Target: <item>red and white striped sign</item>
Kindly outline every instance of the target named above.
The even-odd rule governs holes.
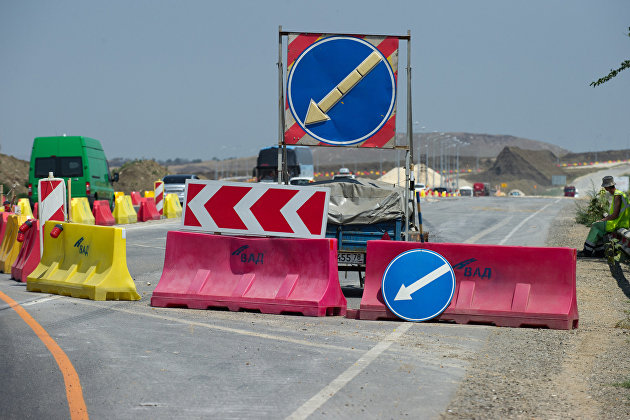
[[[161,181],[156,181],[154,184],[154,197],[157,210],[160,215],[163,215],[163,210],[164,188],[164,183]]]
[[[40,223],[42,227],[47,220],[52,220],[65,221],[66,217],[66,194],[65,183],[63,179],[49,178],[39,179],[38,188],[38,208]]]
[[[66,221],[67,209],[66,187],[64,179],[50,178],[44,178],[39,180],[38,185],[38,215],[34,216],[39,218],[40,227],[39,231],[40,239],[40,258],[43,254],[43,243],[44,225],[47,220],[51,220]]]
[[[304,186],[288,186],[273,184],[252,184],[229,182],[187,180],[182,221],[183,229],[234,234],[305,238],[323,238],[325,234],[330,191],[328,188]]]

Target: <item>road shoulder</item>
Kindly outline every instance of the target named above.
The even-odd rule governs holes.
[[[630,380],[630,329],[616,327],[627,318],[630,306],[629,266],[610,267],[605,260],[577,260],[577,294],[580,319],[578,330],[567,331],[521,328],[497,328],[489,337],[488,341],[467,372],[465,378],[442,418],[562,418],[607,419],[630,418],[630,390],[617,385]],[[574,223],[572,202],[555,220],[547,241],[547,246],[566,246],[580,249],[588,231],[586,227]]]

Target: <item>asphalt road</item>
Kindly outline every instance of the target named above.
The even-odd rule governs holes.
[[[60,364],[44,341],[4,299],[0,301],[0,418],[68,418],[78,399],[68,388],[67,370],[75,369],[84,404],[90,418],[307,418],[435,418],[444,411],[463,378],[473,355],[480,351],[495,326],[353,320],[339,317],[278,316],[247,312],[152,308],[149,300],[162,272],[167,230],[179,228],[177,223],[163,221],[127,226],[127,264],[142,300],[134,302],[100,302],[31,292],[5,274],[0,274],[0,292],[18,303],[66,354],[69,364]],[[544,245],[549,226],[558,212],[572,210],[573,201],[565,198],[480,198],[451,199],[422,203],[422,213],[431,241],[534,246]],[[341,277],[350,308],[359,306],[361,288]]]

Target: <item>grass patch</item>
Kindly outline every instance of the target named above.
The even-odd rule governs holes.
[[[618,383],[613,384],[613,386],[623,388],[630,389],[630,379],[624,382]]]

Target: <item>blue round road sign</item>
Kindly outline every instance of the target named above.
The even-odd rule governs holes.
[[[424,249],[415,249],[404,252],[393,259],[389,264],[383,276],[381,289],[386,306],[399,317],[409,321],[422,321],[430,319],[442,313],[449,305],[453,296],[455,288],[455,274],[449,262],[441,255],[433,251]]]
[[[288,76],[287,89],[287,98],[292,115],[304,131],[321,142],[332,145],[351,145],[364,141],[378,132],[389,119],[395,107],[396,87],[396,79],[387,59],[375,46],[362,39],[348,36],[331,36],[317,41],[303,51],[294,63]]]

